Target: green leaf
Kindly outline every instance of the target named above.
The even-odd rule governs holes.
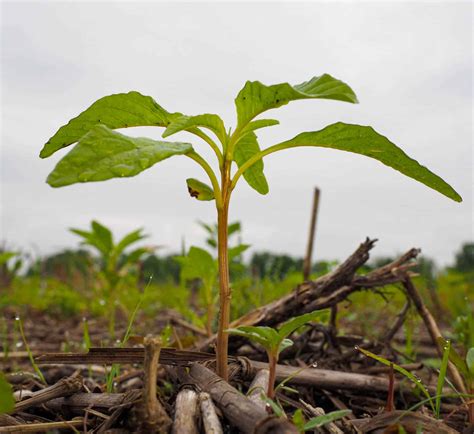
[[[241,223],[238,221],[231,223],[228,226],[228,231],[227,229],[228,236],[230,236],[237,232],[241,231]],[[217,232],[217,225],[215,231]]]
[[[201,114],[203,115],[189,116],[181,116],[172,121],[168,126],[162,135],[163,139],[180,131],[187,130],[197,127],[203,127],[208,129],[214,133],[223,144],[226,140],[226,133],[225,126],[221,118],[215,114]]]
[[[278,329],[278,333],[282,339],[288,336],[300,327],[309,322],[317,320],[322,321],[326,321],[329,315],[329,310],[318,310],[302,315],[293,318],[284,323]]]
[[[110,252],[112,249],[114,244],[113,241],[113,236],[111,231],[106,227],[98,222],[94,220],[93,220],[91,224],[92,229],[95,235],[101,242],[105,247],[107,252]]]
[[[228,256],[229,260],[232,260],[234,258],[239,256],[251,246],[247,244],[241,244],[234,247],[228,249]]]
[[[236,97],[235,102],[237,111],[238,125],[244,126],[255,117],[264,111],[282,106],[294,100],[307,99],[327,99],[336,100],[354,103],[358,102],[356,96],[351,88],[343,82],[334,78],[326,73],[321,76],[314,77],[310,80],[294,86],[287,83],[283,83],[269,86],[265,85],[258,81],[250,82],[248,80],[243,88]]]
[[[259,129],[271,126],[279,125],[277,124],[281,123],[277,120],[271,119],[260,119],[248,123],[242,130],[241,132],[241,136],[243,136],[247,133]]]
[[[58,130],[53,137],[50,138],[41,151],[40,156],[42,159],[48,157],[58,150],[76,142],[93,128],[96,124],[102,124],[112,129],[141,126],[166,126],[173,120],[182,115],[179,113],[169,113],[154,101],[151,97],[143,95],[135,91],[127,93],[123,93],[106,96],[94,102],[91,106]]]
[[[278,353],[280,353],[286,349],[292,346],[295,343],[290,339],[283,339],[280,343],[278,349]]]
[[[239,168],[250,158],[257,153],[260,152],[260,147],[257,140],[257,136],[253,132],[249,132],[239,140],[236,144],[233,157]],[[268,194],[269,188],[263,171],[265,165],[261,159],[247,169],[243,174],[245,179],[251,187],[261,194]]]
[[[93,232],[89,232],[79,229],[73,228],[68,229],[73,233],[83,238],[82,244],[88,245],[94,247],[105,256],[108,254],[107,246],[103,243],[101,239]]]
[[[215,196],[212,188],[206,184],[196,179],[192,178],[188,178],[186,181],[188,189],[190,196],[195,198],[201,201],[209,201],[214,200]]]
[[[47,182],[54,187],[60,187],[81,182],[95,182],[120,177],[132,177],[152,166],[156,163],[172,156],[185,154],[193,150],[192,146],[187,143],[155,141],[148,138],[132,138],[113,131],[106,127],[100,125],[95,127],[81,139],[78,143],[57,165],[47,178]]]
[[[468,350],[466,357],[466,361],[467,367],[471,375],[474,377],[474,347]]]
[[[333,422],[346,416],[352,412],[351,410],[338,410],[310,419],[304,426],[305,431],[321,427],[331,422]]]
[[[268,350],[275,346],[279,344],[280,338],[277,333],[273,328],[264,326],[242,326],[226,330],[227,333],[242,336],[254,341],[258,343]]]
[[[0,372],[0,414],[8,413],[14,409],[15,401],[13,395],[12,387],[11,386],[6,379],[4,374]]]
[[[304,132],[289,140],[276,145],[279,149],[284,149],[301,146],[312,146],[336,149],[359,154],[375,159],[407,176],[412,178],[456,201],[461,203],[462,199],[456,191],[442,179],[410,157],[403,151],[385,137],[377,133],[372,127],[348,124],[338,122],[319,131],[313,132]]]
[[[181,278],[184,280],[190,280],[198,278],[202,279],[207,285],[212,285],[217,273],[217,262],[210,253],[203,249],[195,246],[192,246],[186,256],[176,257],[176,260],[182,264],[181,273]]]
[[[303,412],[301,409],[297,409],[294,414],[293,413],[292,420],[293,424],[297,427],[299,431],[302,431],[305,423],[305,418],[304,420]]]
[[[18,253],[14,252],[2,252],[4,253],[0,253],[0,266],[7,263],[10,259],[18,255]]]
[[[435,404],[435,414],[438,419],[440,418],[441,397],[446,377],[449,359],[450,350],[451,346],[451,342],[447,339],[443,344],[442,349],[443,347],[443,353],[437,384]]]
[[[146,254],[152,253],[153,252],[153,248],[147,247],[142,247],[134,250],[125,256],[125,263],[130,264],[135,264]]]
[[[119,242],[115,247],[115,254],[117,257],[121,255],[126,248],[135,243],[148,237],[147,236],[143,234],[143,230],[144,229],[140,228],[125,235]]]

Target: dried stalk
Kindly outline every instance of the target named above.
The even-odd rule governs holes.
[[[81,390],[83,384],[82,377],[76,376],[73,376],[61,379],[55,384],[32,394],[32,396],[20,402],[16,403],[13,413],[23,411],[30,407],[37,406],[50,400],[56,398],[71,395]]]
[[[212,400],[209,394],[202,391],[199,395],[199,399],[202,419],[203,421],[204,430],[206,434],[223,434],[222,426],[218,416],[217,417],[216,409]]]
[[[183,433],[190,434],[198,434],[199,430],[198,428],[199,410],[198,394],[192,389],[188,388],[184,388],[178,393],[175,404],[175,415],[171,433],[174,434],[179,434]]]
[[[161,404],[157,397],[157,377],[158,363],[161,347],[161,339],[147,336],[144,341],[145,352],[144,363],[145,385],[143,400],[143,404],[145,417],[142,424],[142,432],[149,432],[168,433],[170,427],[172,423],[170,418]]]
[[[62,429],[69,429],[69,430],[73,427],[84,427],[84,418],[74,418],[73,420],[67,421],[58,422],[38,423],[24,424],[4,427],[0,427],[0,432],[20,433],[31,432],[47,432],[51,430]]]
[[[268,369],[262,369],[257,371],[253,380],[249,387],[249,391],[247,395],[248,399],[254,403],[254,405],[264,410],[266,409],[266,402],[261,398],[262,394],[266,395],[268,389],[269,381],[270,374]]]

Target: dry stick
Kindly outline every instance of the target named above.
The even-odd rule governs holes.
[[[60,429],[70,429],[73,427],[82,427],[84,423],[84,418],[75,418],[70,421],[55,422],[41,423],[36,423],[17,425],[5,427],[0,427],[0,432],[10,432],[14,433],[19,432],[19,433],[32,432],[47,432],[51,430]]]
[[[220,409],[231,424],[245,433],[253,433],[257,434],[270,433],[278,434],[289,433],[297,433],[296,428],[287,421],[273,417],[269,417],[266,411],[256,406],[240,392],[207,368],[198,364],[194,364],[190,369],[188,374],[183,373],[182,377],[184,382],[198,386],[203,391],[209,393],[215,403]]]
[[[121,405],[124,401],[126,397],[126,393],[77,393],[65,398],[60,398],[54,399],[46,403],[45,406],[50,410],[54,412],[62,411],[60,409],[67,408],[72,414],[81,414],[85,408],[94,407],[92,408],[106,410]]]
[[[439,338],[444,339],[434,318],[424,303],[418,291],[408,276],[405,276],[403,283],[408,295],[413,301],[417,310],[423,321],[434,344],[440,357],[443,357],[443,350],[438,341]],[[453,383],[460,393],[467,393],[467,390],[460,374],[456,367],[452,362],[448,362],[448,370]]]
[[[315,230],[316,226],[318,210],[320,194],[319,188],[315,187],[314,191],[313,204],[311,216],[310,228],[307,247],[306,254],[304,261],[303,272],[303,278],[305,281],[308,280],[311,273],[312,256],[314,243]]]
[[[66,364],[109,364],[120,363],[124,364],[128,363],[131,364],[143,361],[144,353],[144,349],[140,347],[132,348],[115,348],[113,347],[99,348],[94,347],[89,349],[89,353],[53,353],[41,355],[35,359],[38,364],[53,364],[57,363]],[[159,355],[159,363],[167,365],[188,366],[192,363],[197,361],[202,362],[215,359],[215,354],[202,352],[182,350],[178,350],[174,348],[162,348]]]
[[[198,434],[199,431],[198,426],[199,413],[198,398],[196,391],[190,388],[184,388],[178,393],[175,404],[175,415],[171,433],[174,434],[179,434],[183,433],[188,434]]]
[[[322,369],[306,369],[302,371],[299,367],[283,365],[277,365],[276,374],[276,381],[282,381],[287,379],[288,384],[295,384],[307,386],[314,386],[321,389],[330,390],[336,390],[340,389],[347,390],[352,390],[368,392],[372,391],[387,392],[389,389],[389,382],[386,378],[362,374]],[[247,360],[243,365],[241,375],[245,378],[252,378],[256,373],[259,370],[267,367],[267,363]],[[401,390],[405,393],[410,394],[414,392],[409,386],[395,380],[394,388],[396,392]],[[435,387],[427,387],[431,391],[435,391]]]
[[[270,374],[268,369],[260,369],[255,375],[249,387],[249,390],[247,395],[248,399],[254,403],[258,407],[265,411],[266,408],[266,402],[262,398],[262,394],[266,395],[268,389],[269,381]]]
[[[70,395],[81,390],[83,384],[82,377],[77,376],[73,377],[64,378],[60,380],[55,384],[37,392],[33,393],[31,397],[17,403],[16,403],[13,413],[23,411],[28,408],[33,406],[37,406],[52,399]]]
[[[210,395],[202,391],[199,395],[199,399],[202,418],[203,422],[204,430],[206,434],[223,434],[223,430],[213,402]]]
[[[147,336],[144,341],[145,352],[144,361],[145,387],[143,399],[145,418],[143,422],[143,432],[149,432],[168,433],[170,427],[172,422],[165,410],[157,398],[157,375],[158,363],[161,347],[161,339]]]

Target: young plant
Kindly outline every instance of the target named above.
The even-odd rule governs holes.
[[[101,264],[101,276],[105,283],[105,294],[108,302],[109,312],[109,332],[114,339],[115,334],[115,308],[117,297],[117,290],[122,279],[126,274],[130,267],[136,266],[139,260],[147,253],[151,253],[154,249],[149,247],[141,247],[126,253],[126,249],[132,245],[142,240],[147,237],[142,233],[144,229],[138,229],[127,234],[117,243],[114,242],[114,238],[112,232],[106,227],[96,221],[91,221],[91,231],[76,229],[69,229],[74,233],[80,236],[83,240],[82,244],[90,246],[97,250],[100,256]]]
[[[307,99],[326,99],[357,103],[356,95],[346,83],[325,74],[295,86],[285,83],[268,86],[256,81],[247,81],[235,99],[237,123],[233,131],[226,128],[218,114],[206,114],[190,116],[166,110],[151,98],[134,91],[106,96],[96,101],[87,109],[58,130],[47,142],[40,153],[41,158],[49,157],[57,151],[75,143],[75,147],[59,162],[46,180],[52,187],[61,187],[77,183],[102,181],[114,178],[131,177],[172,156],[184,155],[202,167],[210,181],[210,186],[199,180],[187,179],[190,195],[196,199],[214,201],[217,210],[219,281],[219,318],[217,344],[217,373],[227,379],[228,336],[224,331],[229,327],[231,294],[228,255],[228,219],[231,196],[239,180],[243,177],[251,187],[261,194],[267,194],[269,189],[264,173],[263,158],[278,151],[305,146],[329,148],[361,154],[377,160],[414,179],[456,201],[462,200],[453,188],[436,175],[407,155],[393,143],[370,127],[338,122],[317,131],[305,132],[261,150],[255,131],[261,128],[277,125],[279,121],[272,119],[257,119],[262,113],[285,105],[292,101]],[[203,140],[215,152],[218,168],[217,173],[190,143],[160,141],[147,138],[129,137],[113,130],[139,126],[156,126],[165,128],[163,138],[185,130]],[[205,130],[213,134],[213,138]]]
[[[278,329],[262,326],[241,326],[236,328],[228,329],[227,333],[245,337],[256,342],[262,346],[267,353],[269,365],[269,382],[267,394],[268,398],[274,400],[275,390],[274,386],[276,375],[276,367],[280,352],[293,345],[293,341],[288,338],[292,333],[305,324],[311,321],[328,319],[328,311],[324,310],[322,311],[316,311],[293,318],[281,325]]]
[[[304,433],[308,431],[313,431],[326,425],[341,419],[347,416],[353,412],[350,410],[338,410],[325,414],[311,418],[310,420],[306,422],[301,409],[298,409],[294,414],[292,418],[293,423],[297,428],[300,433]]]

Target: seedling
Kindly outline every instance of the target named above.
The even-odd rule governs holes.
[[[285,83],[268,86],[256,81],[246,83],[236,98],[237,124],[234,130],[226,128],[220,117],[215,114],[187,116],[177,112],[168,112],[151,98],[134,91],[106,96],[98,100],[78,116],[62,127],[47,141],[39,156],[45,158],[74,143],[75,147],[59,162],[47,178],[47,182],[54,187],[61,187],[77,183],[102,181],[114,178],[131,177],[172,156],[183,155],[200,165],[209,178],[210,186],[199,180],[187,179],[187,186],[192,198],[214,201],[217,211],[219,282],[219,317],[217,343],[217,373],[227,380],[228,335],[224,331],[229,327],[231,294],[229,279],[228,244],[228,225],[229,207],[232,193],[242,176],[258,193],[267,194],[269,190],[265,176],[263,158],[278,151],[301,146],[323,147],[351,152],[367,156],[395,169],[456,201],[462,200],[453,188],[439,177],[408,156],[398,147],[370,127],[338,122],[318,131],[304,132],[292,138],[261,150],[255,131],[261,128],[277,125],[279,121],[272,119],[255,119],[262,113],[285,105],[291,101],[306,99],[326,99],[357,103],[356,95],[346,83],[325,74],[295,86]],[[160,141],[147,138],[130,137],[112,130],[139,126],[156,126],[165,128],[163,138],[181,131],[186,131],[198,137],[211,147],[217,159],[218,171],[214,171],[210,164],[189,143]],[[216,138],[211,137],[203,130],[209,130]],[[235,163],[238,170],[232,171]]]
[[[308,431],[313,431],[335,421],[339,420],[347,416],[353,412],[350,410],[338,410],[312,418],[306,422],[304,418],[302,410],[298,409],[294,414],[292,418],[292,422],[297,428],[300,433],[304,433]]]
[[[276,374],[276,367],[280,352],[293,345],[293,341],[288,338],[292,333],[305,324],[311,321],[326,319],[328,318],[328,310],[316,311],[293,318],[281,325],[278,329],[262,326],[241,326],[236,328],[228,329],[227,333],[245,337],[256,342],[262,346],[267,353],[269,364],[269,381],[267,397],[274,400],[275,390],[274,386]]]
[[[72,232],[83,238],[83,244],[93,247],[100,254],[101,262],[101,276],[105,282],[105,294],[108,302],[109,314],[109,332],[114,339],[115,334],[115,309],[118,286],[130,267],[136,265],[140,259],[147,253],[151,253],[154,249],[149,247],[141,247],[126,253],[126,249],[132,245],[142,240],[147,237],[143,233],[143,229],[138,229],[127,234],[117,243],[115,243],[112,232],[106,227],[96,221],[91,221],[91,231],[87,231],[79,229],[71,229]]]

